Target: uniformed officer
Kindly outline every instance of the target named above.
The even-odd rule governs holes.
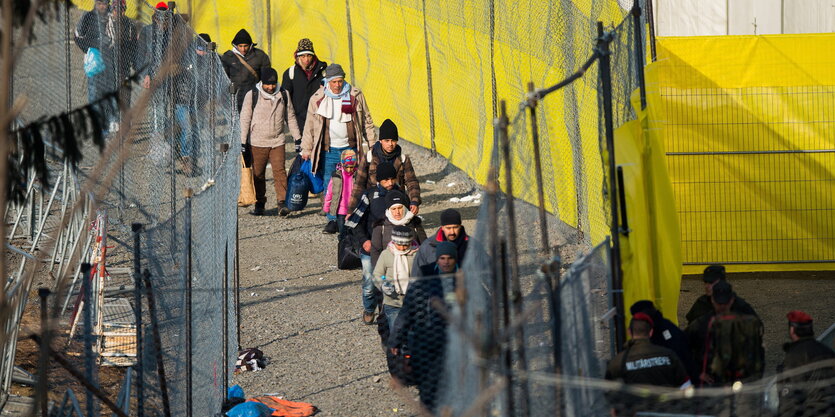
[[[653,333],[654,324],[652,318],[643,312],[634,314],[629,326],[629,332],[631,339],[627,344],[625,350],[616,355],[608,364],[605,377],[609,380],[618,380],[628,384],[636,384],[672,387],[680,389],[685,389],[691,386],[690,380],[683,364],[672,350],[652,344],[650,340]],[[612,415],[632,415],[639,411],[652,411],[657,405],[657,396],[647,395],[637,396],[621,391],[607,392],[606,396],[612,407]]]
[[[653,333],[654,320],[644,313],[638,313],[633,316],[629,326],[629,331],[631,339],[626,345],[626,349],[614,357],[608,364],[606,375],[606,379],[613,380],[621,380],[627,384],[641,384],[672,387],[683,389],[689,387],[691,383],[683,364],[675,353],[669,349],[652,344],[650,340]]]
[[[712,289],[715,284],[720,281],[726,281],[725,267],[721,265],[711,265],[706,267],[703,273],[703,278],[705,293],[696,300],[688,312],[685,317],[689,326],[699,318],[714,312],[714,308],[711,299]],[[738,295],[734,294],[734,302],[730,307],[730,311],[739,314],[758,316],[753,307]]]
[[[682,362],[690,377],[691,381],[698,377],[698,374],[693,363],[688,340],[686,334],[677,326],[672,322],[663,316],[661,312],[656,309],[652,301],[646,300],[639,300],[630,307],[630,312],[633,316],[638,313],[645,313],[651,318],[654,324],[650,341],[654,344],[671,350],[676,353],[679,358]]]
[[[787,313],[789,337],[792,341],[784,345],[785,357],[783,364],[778,367],[778,372],[788,371],[818,362],[829,361],[800,374],[789,372],[790,376],[780,379],[780,399],[779,416],[804,416],[823,415],[835,412],[835,391],[831,384],[831,379],[835,377],[835,354],[831,348],[815,340],[814,335],[812,317],[802,311],[795,310]],[[820,386],[816,382],[827,381]]]

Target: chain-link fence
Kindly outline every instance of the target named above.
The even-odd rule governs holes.
[[[92,309],[93,327],[82,326],[68,349],[77,349],[77,337],[92,338],[96,356],[103,361],[136,367],[135,410],[152,415],[213,415],[220,411],[237,352],[235,301],[236,205],[239,183],[237,114],[227,78],[213,44],[196,35],[177,11],[156,9],[144,1],[100,2],[87,0],[52,9],[45,22],[36,21],[29,44],[21,31],[14,40],[23,45],[12,76],[12,101],[23,103],[17,122],[21,149],[42,140],[48,177],[33,174],[19,184],[22,198],[6,212],[15,225],[8,240],[24,255],[12,259],[20,270],[14,278],[13,306],[25,306],[27,293],[37,280],[54,289],[52,333],[62,336],[64,327],[58,323],[84,309]],[[83,299],[81,263],[92,263],[93,299]],[[135,310],[113,324],[108,313],[120,298]],[[101,244],[90,226],[97,213],[108,213]],[[4,314],[4,322],[13,341],[20,314]],[[8,392],[11,361],[3,360],[3,393]],[[128,340],[116,347],[113,329],[118,327]],[[14,357],[15,344],[4,344],[3,358]],[[101,150],[87,138],[102,137]],[[40,277],[54,275],[52,284]]]

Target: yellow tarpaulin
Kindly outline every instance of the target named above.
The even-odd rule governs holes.
[[[615,130],[616,163],[623,171],[628,233],[620,235],[624,294],[624,300],[627,316],[629,307],[635,302],[644,299],[653,301],[666,318],[676,322],[680,286],[681,264],[678,221],[673,200],[673,192],[665,165],[664,149],[660,137],[652,131],[646,130],[646,112],[641,112],[638,119],[628,122]]]
[[[696,264],[717,263],[729,265],[731,271],[762,270],[806,270],[833,269],[835,257],[835,201],[831,192],[835,181],[835,56],[825,52],[835,49],[835,34],[739,36],[658,39],[658,62],[647,67],[650,130],[663,137],[679,217],[684,262]],[[686,272],[699,273],[704,266],[694,266]]]

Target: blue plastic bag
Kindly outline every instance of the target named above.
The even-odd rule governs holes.
[[[102,72],[105,68],[105,64],[102,58],[101,53],[99,49],[90,47],[84,57],[84,69],[85,73],[88,77],[92,77]]]
[[[242,388],[238,385],[234,385],[234,386],[228,388],[227,393],[227,397],[228,399],[239,398],[245,398],[244,392]]]
[[[225,413],[229,417],[267,417],[271,416],[274,410],[261,403],[249,401],[237,405]]]
[[[324,191],[324,186],[325,184],[322,169],[318,174],[312,172],[312,163],[310,159],[303,161],[301,165],[301,171],[305,173],[308,177],[310,182],[310,192],[314,194],[318,194]]]
[[[285,204],[288,209],[292,211],[299,211],[305,208],[308,201],[308,194],[310,190],[310,180],[307,174],[303,173],[301,167],[301,159],[298,155],[296,159],[293,163],[288,174],[287,192],[285,198]]]

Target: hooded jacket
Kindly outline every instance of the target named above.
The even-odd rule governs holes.
[[[245,95],[260,81],[260,77],[253,74],[240,62],[234,50],[229,50],[222,55],[221,60],[224,70],[230,79],[236,90],[236,94],[238,110],[240,113]],[[263,51],[255,47],[258,44],[250,43],[253,46],[243,58],[254,70],[257,74],[261,74],[262,69],[271,67],[270,59]],[[242,33],[251,40],[247,31],[242,28],[234,38],[239,40]]]
[[[283,94],[277,89],[274,99],[267,98],[258,88],[246,93],[240,116],[241,136],[241,143],[246,144],[248,139],[251,146],[273,148],[284,145],[284,129],[286,124],[292,137],[297,140],[300,136],[300,132],[294,116],[291,102],[285,102]],[[257,100],[257,104],[253,108],[251,100]]]

